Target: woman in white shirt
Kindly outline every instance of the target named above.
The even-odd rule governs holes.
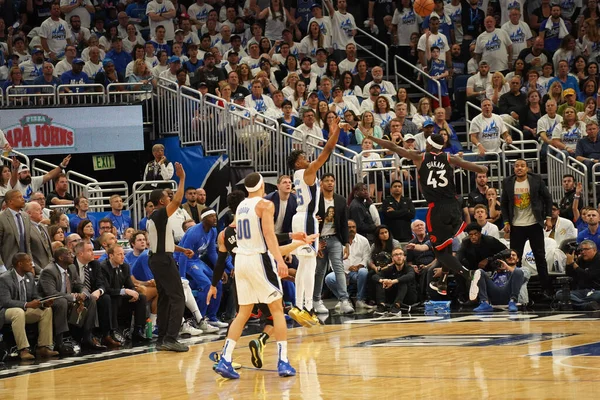
[[[282,93],[283,93],[286,99],[289,99],[294,93],[296,86],[296,85],[299,80],[298,74],[294,72],[292,72],[287,76],[286,81],[286,86],[282,89]]]
[[[294,109],[298,110],[305,105],[308,98],[308,94],[306,85],[304,81],[298,81],[295,86],[294,93],[290,96],[289,100],[290,100]]]
[[[424,122],[429,119],[429,120],[433,120],[432,116],[431,105],[431,100],[427,97],[422,97],[419,101],[417,107],[417,113],[413,114],[412,122],[416,125],[419,130],[421,130]]]
[[[409,118],[413,118],[413,117],[417,112],[417,110],[410,100],[406,88],[400,87],[402,88],[398,88],[396,97],[397,101],[397,103],[405,103],[407,106],[407,113],[406,117]]]
[[[322,48],[327,49],[331,47],[328,36],[327,37],[322,34],[319,24],[315,21],[310,23],[307,36],[304,37],[300,43],[300,59],[307,57],[316,57],[316,49]]]
[[[271,0],[269,8],[266,8],[259,13],[257,17],[260,20],[266,19],[265,30],[265,36],[272,41],[281,40],[282,36],[282,32],[286,27],[286,23],[288,20],[293,23],[294,19],[290,16],[288,11],[284,8],[281,0]]]
[[[558,131],[556,136],[553,135],[551,143],[555,147],[563,151],[569,156],[574,156],[577,143],[580,139],[587,135],[586,132],[586,124],[578,120],[575,108],[570,106],[565,108],[563,115],[562,129]]]
[[[126,29],[127,37],[123,38],[122,42],[123,46],[123,51],[131,53],[133,49],[136,44],[145,45],[145,41],[140,34],[139,35],[134,24],[128,23]]]
[[[498,72],[493,73],[491,83],[487,85],[486,90],[486,97],[492,101],[493,105],[498,106],[500,96],[510,91],[509,85],[506,81],[502,73],[498,71]]]
[[[355,96],[358,102],[358,97],[362,97],[362,91],[359,86],[355,85],[353,75],[348,71],[346,71],[341,74],[340,81],[340,85],[343,91],[343,96]]]
[[[389,101],[385,96],[379,96],[375,103],[375,111],[373,114],[376,126],[377,125],[383,130],[386,125],[393,119],[396,118],[396,114],[392,111]]]
[[[373,142],[370,138],[365,137],[361,144],[362,151],[359,156],[355,156],[354,160],[356,164],[356,173],[359,168],[359,161],[362,171],[362,175],[363,182],[368,184],[369,188],[369,194],[373,198],[377,189],[377,202],[381,202],[382,193],[385,180],[381,171],[369,171],[369,169],[378,168],[383,168],[383,164],[379,153],[373,152]]]

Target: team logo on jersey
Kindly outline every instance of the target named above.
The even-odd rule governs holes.
[[[524,43],[525,41],[525,34],[521,28],[520,26],[516,31],[510,34],[510,38],[513,43]]]
[[[431,242],[433,243],[437,243],[437,237],[435,235],[431,235],[430,233],[429,237]]]
[[[495,51],[499,50],[501,46],[501,42],[497,35],[498,34],[494,34],[491,39],[486,42],[484,46],[487,51]]]
[[[508,3],[507,6],[508,11],[515,9],[519,10],[520,12],[521,6],[521,5],[519,1],[512,1]]]
[[[402,20],[402,24],[407,25],[411,25],[416,23],[416,16],[414,12],[414,11],[411,10],[409,11],[403,15]]]
[[[499,129],[495,121],[492,121],[492,123],[488,125],[483,129],[482,134],[482,138],[487,139],[492,139],[497,138],[499,133]]]

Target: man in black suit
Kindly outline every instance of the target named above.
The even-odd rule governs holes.
[[[51,240],[46,227],[40,222],[44,219],[43,215],[42,208],[38,203],[33,201],[26,204],[24,210],[29,216],[31,225],[30,236],[31,251],[36,273],[39,276],[43,268],[49,264],[52,260],[52,255]]]
[[[353,313],[354,309],[351,305],[347,291],[346,277],[342,259],[349,256],[348,225],[348,215],[345,198],[335,193],[335,175],[326,172],[321,179],[321,194],[317,216],[319,224],[320,239],[313,298],[316,312],[324,314],[329,312],[321,300],[322,287],[327,267],[330,261],[335,275],[338,288],[340,307],[340,313]]]
[[[120,245],[116,244],[109,247],[107,251],[108,259],[101,263],[102,270],[106,284],[106,293],[111,297],[112,323],[113,328],[118,326],[118,317],[121,312],[128,314],[127,321],[130,321],[132,310],[135,318],[132,336],[132,341],[144,342],[149,340],[144,334],[144,327],[147,317],[146,307],[147,301],[145,296],[137,292],[131,278],[130,266],[124,262],[124,250]]]
[[[59,352],[49,349],[53,342],[52,331],[52,308],[43,308],[34,278],[34,267],[31,257],[25,253],[16,253],[13,258],[13,268],[0,276],[0,328],[6,323],[10,323],[19,353],[20,360],[30,360],[35,358],[30,352],[30,348],[25,329],[26,323],[38,323],[38,329],[39,333],[36,353],[39,358],[47,358],[58,356]],[[46,306],[52,305],[51,300],[43,305]]]
[[[75,255],[74,263],[79,275],[79,281],[83,286],[86,291],[90,292],[91,296],[96,301],[99,325],[102,333],[102,344],[108,347],[119,347],[122,343],[114,337],[114,328],[112,325],[112,308],[110,295],[106,294],[106,288],[107,284],[105,280],[101,265],[94,257],[93,248],[93,244],[80,241],[75,246],[73,251]]]
[[[80,309],[87,308],[87,312],[83,325],[83,332],[82,345],[92,350],[106,350],[92,334],[96,318],[96,301],[80,282],[78,272],[73,263],[73,257],[70,251],[65,247],[60,247],[54,253],[54,261],[46,266],[41,273],[39,281],[39,288],[42,296],[52,296],[59,295],[63,296],[55,300],[52,306],[55,337],[59,352],[63,355],[73,355],[73,349],[63,343],[64,333],[69,331],[68,320],[69,311],[74,312],[68,305],[73,302],[79,303]]]
[[[545,298],[553,298],[552,286],[549,278],[545,254],[544,225],[548,231],[552,229],[552,219],[551,215],[552,205],[552,198],[547,187],[543,181],[541,175],[530,173],[526,161],[522,159],[517,159],[514,165],[514,174],[508,177],[503,181],[501,201],[502,215],[504,219],[504,231],[510,234],[510,241],[511,247],[518,254],[522,254],[526,241],[529,240],[536,263],[541,285],[544,290]]]

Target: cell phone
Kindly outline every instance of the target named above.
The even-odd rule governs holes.
[[[16,21],[18,22],[15,22],[12,26],[12,28],[16,30],[17,29],[20,27],[20,22]]]

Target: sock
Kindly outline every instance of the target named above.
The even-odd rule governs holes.
[[[235,341],[231,339],[227,338],[221,354],[225,361],[230,362],[232,361],[232,355],[236,345],[236,341]]]
[[[269,335],[264,332],[262,332],[259,336],[258,340],[264,345],[262,346],[266,345],[267,340],[269,339]]]
[[[157,314],[154,314],[150,313],[150,320],[153,328],[154,326],[155,328],[157,319]]]
[[[302,310],[304,303],[304,277],[306,270],[303,260],[307,257],[301,256],[298,259],[298,266],[295,278],[296,290],[296,294],[295,298],[296,306],[298,309]]]
[[[304,264],[305,269],[306,269],[304,277],[303,275],[304,283],[304,292],[305,306],[309,311],[313,311],[313,298],[315,282],[316,266],[316,257],[300,257],[305,259]]]
[[[287,353],[287,341],[278,341],[277,344],[279,360],[283,361],[284,362],[288,362]]]
[[[202,316],[199,310],[197,310],[193,312],[193,314],[195,318],[197,323],[200,323],[202,320]]]
[[[189,286],[184,286],[185,304],[187,309],[191,311],[195,318],[198,323],[202,320],[202,315],[198,307],[198,306]]]

